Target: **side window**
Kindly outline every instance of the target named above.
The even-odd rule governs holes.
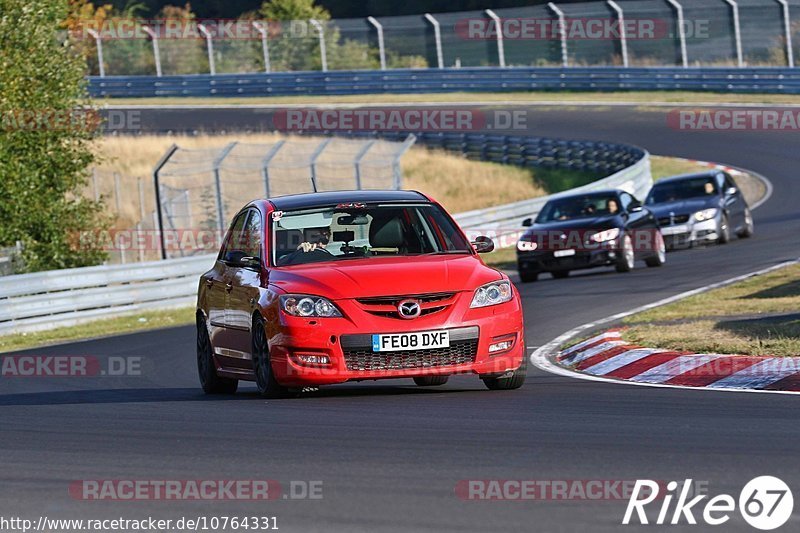
[[[250,209],[246,224],[244,230],[244,235],[243,249],[248,256],[262,258],[263,227],[260,213],[255,209]]]
[[[715,175],[716,181],[716,183],[718,191],[723,192],[724,192],[727,187],[726,184],[727,178],[724,173],[719,173]]]
[[[629,211],[632,203],[634,202],[634,198],[630,194],[622,192],[620,195],[621,206],[623,211],[625,212]]]
[[[234,220],[231,226],[226,239],[220,251],[218,258],[218,260],[224,261],[228,261],[234,253],[243,251],[241,245],[243,241],[242,236],[243,230],[248,212],[242,212]]]
[[[724,175],[724,184],[723,191],[724,191],[732,187],[736,187],[736,185],[734,181],[729,175],[725,174]]]

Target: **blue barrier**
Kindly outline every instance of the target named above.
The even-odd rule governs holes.
[[[164,76],[126,76],[88,77],[88,88],[92,97],[170,97],[332,95],[395,93],[473,92],[498,92],[544,90],[605,91],[636,90],[679,90],[751,93],[800,94],[800,69],[766,67],[738,68],[699,67],[695,68],[662,67],[642,68],[604,67],[567,68],[545,67],[517,67],[511,68],[482,67],[478,68],[422,69],[403,69],[380,71],[285,72],[279,73]]]

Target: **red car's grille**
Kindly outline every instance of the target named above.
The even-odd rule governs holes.
[[[450,344],[449,348],[398,351],[392,352],[373,352],[371,346],[371,335],[347,335],[340,337],[347,369],[353,371],[378,371],[431,368],[467,364],[474,362],[478,347],[478,327],[473,327],[450,329]]]
[[[420,316],[426,316],[443,310],[453,304],[456,292],[447,292],[445,293],[437,293],[418,295],[384,296],[380,297],[358,298],[355,300],[359,303],[363,310],[374,315],[401,319],[397,309],[400,302],[407,299],[417,300],[420,304],[421,310]]]

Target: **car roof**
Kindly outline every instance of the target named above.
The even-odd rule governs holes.
[[[333,191],[290,195],[272,198],[268,200],[278,210],[290,210],[319,207],[344,203],[367,202],[431,202],[428,198],[417,191],[397,190],[356,190],[352,191]]]
[[[658,180],[655,185],[679,181],[686,179],[699,178],[711,178],[722,172],[719,170],[710,170],[701,172],[689,173],[672,176]]]
[[[617,195],[622,192],[626,192],[619,189],[604,189],[600,190],[595,190],[584,192],[575,193],[569,194],[559,194],[552,198],[553,200],[557,200],[580,197],[597,196],[604,196]]]

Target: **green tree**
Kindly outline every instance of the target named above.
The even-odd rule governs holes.
[[[87,103],[84,78],[86,63],[60,31],[68,13],[66,0],[0,0],[0,246],[10,246],[20,240],[23,245],[22,259],[25,270],[32,271],[92,265],[102,261],[106,254],[97,245],[77,243],[79,234],[107,229],[108,221],[100,204],[82,197],[88,177],[87,169],[94,159],[91,143],[97,129],[93,113],[80,111]]]

